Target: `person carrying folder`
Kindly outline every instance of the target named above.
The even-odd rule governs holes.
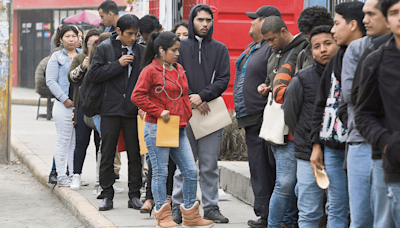
[[[156,218],[158,227],[179,227],[172,219],[171,206],[167,203],[166,194],[166,184],[168,172],[168,167],[169,155],[178,166],[182,173],[183,177],[183,187],[184,203],[180,205],[184,219],[183,224],[187,227],[213,227],[213,221],[204,220],[199,213],[199,203],[196,199],[197,183],[197,169],[191,149],[189,141],[186,135],[185,128],[189,120],[192,115],[187,78],[184,70],[182,66],[176,62],[179,55],[180,40],[177,35],[171,32],[165,32],[161,33],[155,32],[150,35],[141,64],[142,71],[131,96],[131,101],[141,109],[146,112],[144,132],[144,136],[153,170],[152,189],[156,209],[154,213]],[[160,138],[166,133],[157,132],[157,122],[163,121],[168,124],[172,116],[179,116],[179,146],[175,148],[157,146],[157,135],[161,133]]]

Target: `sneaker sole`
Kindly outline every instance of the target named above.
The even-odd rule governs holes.
[[[206,217],[202,217],[206,220],[209,220],[214,222],[215,223],[229,223],[229,219],[228,221],[216,220],[211,219]]]
[[[80,187],[81,186],[77,187],[70,186],[70,189],[73,190],[77,191],[80,190]]]

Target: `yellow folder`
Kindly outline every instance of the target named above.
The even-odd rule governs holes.
[[[166,124],[162,118],[158,118],[157,123],[156,144],[156,146],[161,147],[170,147],[175,148],[179,147],[179,129],[180,117],[178,116],[170,116],[170,120]]]
[[[144,127],[145,123],[144,118],[142,120],[139,115],[137,117],[138,135],[140,150],[140,154],[142,155],[148,153],[147,147],[144,138]]]

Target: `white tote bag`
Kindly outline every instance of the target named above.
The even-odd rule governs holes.
[[[284,112],[282,108],[283,105],[276,103],[271,92],[270,92],[268,96],[268,101],[264,109],[263,122],[260,130],[259,137],[274,145],[287,145],[287,138],[289,131],[288,127],[285,123],[284,118]]]

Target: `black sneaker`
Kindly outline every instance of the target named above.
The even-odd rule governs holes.
[[[248,220],[247,224],[252,228],[263,228],[268,227],[268,223],[266,218],[261,218],[257,220]]]
[[[209,210],[204,211],[204,219],[208,220],[212,220],[215,223],[228,223],[229,221],[229,219],[222,215],[220,211],[218,206],[211,206]]]
[[[180,205],[173,205],[172,208],[171,212],[172,212],[173,221],[178,224],[181,224],[182,222],[182,214],[180,209]]]
[[[49,175],[49,178],[48,183],[51,184],[57,184],[57,172],[54,170],[52,170]]]

